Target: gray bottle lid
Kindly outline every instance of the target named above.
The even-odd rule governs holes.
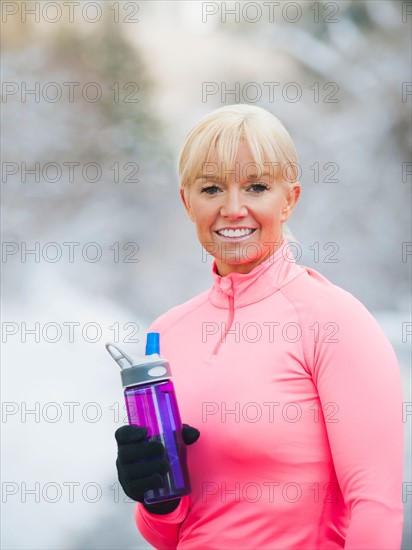
[[[121,368],[121,376],[123,387],[127,387],[146,384],[153,382],[166,381],[170,379],[172,375],[169,363],[157,353],[149,355],[137,357],[134,359],[113,343],[109,342],[104,345],[108,352]]]

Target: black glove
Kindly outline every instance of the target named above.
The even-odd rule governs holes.
[[[161,475],[166,473],[171,469],[167,458],[152,460],[150,458],[164,457],[165,453],[164,445],[157,441],[146,441],[147,428],[127,425],[121,427],[114,433],[118,446],[118,456],[116,462],[119,481],[126,495],[133,500],[141,502],[149,512],[159,514],[167,514],[176,509],[180,502],[180,498],[148,505],[144,501],[144,493],[151,489],[158,489],[164,487]],[[184,443],[188,445],[193,444],[200,437],[200,432],[186,424],[183,424],[182,434]],[[140,462],[135,462],[140,459],[150,459]]]

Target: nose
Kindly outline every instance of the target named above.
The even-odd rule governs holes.
[[[221,216],[227,218],[233,219],[240,218],[247,216],[247,209],[241,196],[238,190],[235,189],[231,191],[226,193],[223,204],[221,208]]]

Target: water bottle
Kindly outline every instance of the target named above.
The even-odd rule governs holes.
[[[160,356],[159,333],[152,332],[147,334],[146,351],[146,356],[133,359],[112,343],[107,343],[106,348],[110,354],[120,367],[129,424],[147,428],[147,441],[160,441],[165,447],[165,457],[170,461],[170,471],[162,476],[164,488],[145,491],[144,499],[147,504],[155,503],[173,499],[189,494],[191,490],[186,458],[186,446],[182,437],[182,425],[174,388],[171,378],[171,371],[169,363]]]

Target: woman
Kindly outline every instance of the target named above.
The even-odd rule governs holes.
[[[117,465],[121,484],[128,495],[139,502],[134,515],[140,532],[155,548],[202,549],[400,549],[403,520],[402,489],[403,458],[402,389],[396,355],[376,320],[354,296],[333,284],[315,270],[296,264],[283,235],[283,225],[290,217],[300,196],[296,151],[287,131],[276,117],[260,107],[241,104],[221,107],[202,119],[190,133],[179,158],[181,198],[204,249],[213,256],[213,287],[160,316],[148,329],[160,333],[162,353],[171,363],[181,416],[187,423],[183,433],[187,448],[192,494],[179,499],[150,506],[143,504],[143,490],[160,486],[160,474],[168,469],[167,461],[131,462],[137,458],[161,455],[161,445],[144,443],[145,428],[124,426],[115,433],[120,450]]]

